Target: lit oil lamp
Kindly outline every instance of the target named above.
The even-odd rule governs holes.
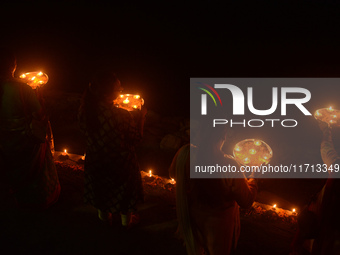
[[[170,181],[170,183],[174,185],[175,183],[176,185],[176,182],[173,177]]]
[[[314,114],[315,119],[319,120],[333,126],[338,126],[339,124],[338,117],[340,113],[340,111],[335,109],[331,106],[327,108],[323,108],[316,110],[316,112]]]
[[[40,71],[38,72],[28,72],[21,75],[18,77],[23,80],[30,86],[34,89],[41,87],[47,83],[48,81],[48,75]]]
[[[65,160],[69,158],[69,156],[66,149],[64,149],[64,150],[59,156],[60,159]]]
[[[250,166],[259,166],[265,163],[266,165],[271,159],[273,154],[272,150],[269,145],[264,142],[264,141],[252,139],[245,139],[235,145],[233,152],[234,157],[240,164]]]
[[[152,177],[152,170],[149,170],[148,176],[151,177]]]
[[[277,205],[275,203],[272,208],[274,210],[276,210]]]
[[[115,106],[129,111],[138,110],[140,110],[142,106],[143,104],[144,106],[144,101],[140,96],[140,95],[127,94],[123,94],[113,101],[113,102]]]

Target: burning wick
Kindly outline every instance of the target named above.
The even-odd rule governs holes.
[[[254,140],[254,144],[257,146],[260,146],[262,144],[261,141],[257,141],[259,140],[255,141]]]
[[[330,120],[329,123],[333,123],[332,124],[337,122],[333,120]]]
[[[44,74],[41,72],[40,72],[36,75],[41,76]]]
[[[19,77],[22,78],[26,78],[26,76],[27,75],[23,74]]]
[[[334,109],[332,107],[331,105],[330,107],[326,109],[330,112],[334,111]]]
[[[147,176],[152,177],[152,172],[153,171],[149,170],[149,175]]]
[[[238,145],[235,149],[237,151],[241,151],[241,149]]]
[[[337,115],[331,115],[332,118],[337,118]]]
[[[139,95],[135,95],[134,97],[135,99],[139,99],[141,97]]]
[[[124,104],[128,104],[130,102],[128,98],[128,96],[123,102]]]
[[[322,116],[322,114],[317,110],[315,114],[317,116]]]
[[[171,184],[175,184],[176,183],[173,177],[170,182]]]
[[[86,154],[86,153],[80,158],[83,160],[85,160]]]
[[[243,164],[247,164],[251,161],[250,160],[247,156],[246,158],[244,158],[243,162],[245,163]]]
[[[120,98],[123,98],[124,96],[125,95],[120,95]]]
[[[67,150],[65,148],[64,151],[62,154],[64,156],[68,155],[67,152]]]
[[[274,211],[275,210],[277,205],[275,203],[273,206]]]
[[[253,155],[256,154],[256,150],[255,149],[251,149],[250,148],[249,153]]]
[[[295,214],[296,213],[296,209],[294,208],[293,207],[292,213]]]

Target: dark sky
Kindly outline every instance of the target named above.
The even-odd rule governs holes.
[[[18,71],[44,70],[50,77],[49,87],[71,91],[81,92],[86,86],[94,70],[110,67],[116,71],[127,91],[142,93],[150,109],[164,109],[168,114],[174,106],[174,113],[189,114],[189,77],[339,77],[339,5],[332,1],[274,1],[256,1],[252,2],[236,1],[232,4],[214,5],[205,3],[192,5],[183,3],[165,3],[154,5],[144,3],[136,4],[102,4],[87,2],[77,3],[69,1],[65,2],[40,4],[20,3],[1,3],[0,25],[1,29],[1,44],[12,46],[18,54]]]

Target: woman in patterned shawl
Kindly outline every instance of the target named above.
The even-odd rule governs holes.
[[[118,108],[113,105],[113,99],[117,98],[122,89],[120,82],[113,73],[106,71],[98,74],[89,86],[84,95],[82,104],[79,111],[79,121],[81,130],[85,134],[87,141],[87,147],[84,171],[85,179],[84,198],[86,202],[97,208],[99,218],[104,221],[111,222],[112,217],[112,213],[120,213],[123,226],[131,225],[136,219],[137,214],[135,214],[137,202],[143,200],[143,192],[140,172],[135,152],[135,144],[141,140],[146,109],[131,112]]]
[[[6,199],[13,197],[18,207],[31,210],[41,209],[45,209],[57,201],[60,193],[60,185],[56,169],[46,136],[46,129],[44,129],[44,117],[43,110],[32,88],[26,84],[14,78],[14,74],[16,67],[16,60],[14,55],[6,49],[0,49],[0,176],[0,186],[2,190],[1,195],[4,195]],[[32,129],[33,122],[41,124],[39,140]]]

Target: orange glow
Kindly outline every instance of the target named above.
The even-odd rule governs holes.
[[[149,175],[147,176],[152,177],[152,172],[153,171],[149,170]]]
[[[254,140],[254,144],[257,146],[260,146],[262,144],[261,141],[257,140],[255,142]]]
[[[246,164],[250,163],[250,160],[247,156],[246,159],[245,157],[243,161],[244,163],[245,164]]]
[[[34,89],[41,87],[48,82],[48,76],[44,73],[40,71],[38,72],[31,72],[25,73],[19,76],[22,79],[30,86]]]
[[[233,153],[234,157],[239,163],[243,165],[254,166],[259,166],[265,163],[266,164],[271,160],[272,156],[272,150],[269,145],[264,142],[264,141],[252,139],[246,139],[237,143],[234,148]]]
[[[170,182],[172,184],[176,184],[176,182],[173,177]]]
[[[250,148],[249,153],[253,155],[256,154],[256,150],[255,149],[251,149]]]
[[[322,116],[322,115],[319,111],[318,109],[315,114],[317,116]]]
[[[118,98],[113,101],[114,105],[119,108],[121,108],[129,111],[140,110],[141,110],[142,105],[144,105],[144,100],[139,96],[141,95],[125,94],[121,94]]]
[[[296,211],[295,207],[292,211],[294,214]]]
[[[274,210],[275,209],[277,205],[275,203],[273,206]]]

